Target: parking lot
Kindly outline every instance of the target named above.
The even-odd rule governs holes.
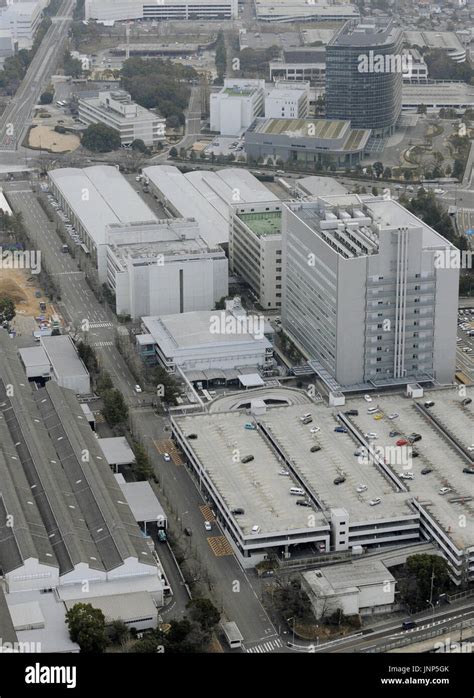
[[[80,246],[82,242],[78,233],[66,215],[53,195],[50,192],[47,196],[48,202],[52,207],[55,211],[63,223],[66,231],[71,240],[72,244],[76,246]]]
[[[458,326],[457,349],[457,370],[462,372],[469,380],[469,382],[474,383],[474,308],[463,308],[458,310]],[[473,335],[469,335],[472,331]]]
[[[236,159],[241,158],[245,158],[245,152],[243,148],[244,140],[237,137],[218,136],[206,147],[205,153],[210,156],[212,152],[216,156],[220,155],[225,156],[234,155]]]

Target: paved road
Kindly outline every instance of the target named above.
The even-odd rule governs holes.
[[[64,0],[58,12],[58,16],[52,19],[52,23],[32,61],[24,78],[17,92],[0,118],[0,150],[16,151],[20,146],[24,132],[29,124],[33,108],[37,103],[45,84],[50,78],[61,55],[62,47],[72,20],[72,12],[75,5],[75,0]]]
[[[236,620],[246,641],[246,648],[271,640],[277,650],[281,646],[276,643],[277,635],[245,573],[233,555],[216,557],[208,542],[203,524],[205,519],[199,508],[205,503],[185,467],[165,462],[153,443],[169,436],[167,420],[150,409],[139,406],[141,400],[134,391],[134,380],[114,344],[113,316],[105,305],[99,304],[73,259],[60,251],[61,243],[54,226],[48,219],[26,182],[17,182],[5,186],[15,211],[22,211],[26,227],[60,286],[62,298],[61,305],[64,313],[77,328],[85,318],[91,323],[88,342],[95,347],[101,365],[111,374],[114,384],[122,391],[129,405],[133,432],[143,440],[149,453],[156,473],[163,481],[166,496],[180,516],[182,526],[191,528],[193,532],[191,539],[185,539],[192,555],[198,559],[212,582],[215,601],[225,612],[229,619]],[[210,536],[220,535],[216,525]]]

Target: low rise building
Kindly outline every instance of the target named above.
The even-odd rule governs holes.
[[[147,3],[146,0],[86,0],[85,7],[85,20],[93,19],[99,22],[129,21],[133,19],[140,20],[211,20],[234,19],[238,17],[238,0],[175,0],[168,2]]]
[[[9,3],[6,7],[0,8],[0,29],[9,31],[12,39],[18,49],[31,49],[36,32],[41,22],[42,16],[42,7],[41,2],[23,2]]]
[[[326,55],[325,48],[320,46],[311,47],[306,46],[287,49],[282,51],[280,56],[269,63],[270,77],[271,81],[282,79],[289,81],[309,81],[312,86],[322,87],[325,85],[326,69]]]
[[[142,140],[146,146],[154,147],[165,139],[165,119],[133,102],[129,94],[121,90],[111,92],[100,92],[96,98],[79,98],[79,119],[86,125],[101,123],[119,132],[122,145],[128,145],[137,139]]]
[[[338,611],[342,611],[345,616],[358,615],[371,615],[377,613],[390,613],[394,602],[396,581],[381,560],[365,560],[311,570],[302,574],[303,586],[307,592],[314,612],[317,619],[325,618]]]
[[[359,17],[359,11],[356,6],[345,1],[337,4],[330,2],[330,0],[316,0],[310,3],[305,0],[256,0],[256,13],[257,19],[261,21],[281,23],[288,22],[299,22],[310,21],[314,22],[335,21],[342,21],[352,19]]]
[[[146,226],[135,227],[130,231],[111,226],[108,231],[107,262],[107,282],[114,294],[117,314],[130,315],[134,320],[146,315],[165,315],[200,310],[211,310],[217,301],[228,294],[228,263],[223,249],[218,246],[211,247],[201,238],[198,225],[194,220],[170,219]]]
[[[370,129],[352,129],[350,121],[317,119],[264,119],[260,118],[255,120],[245,135],[245,151],[247,156],[256,160],[261,157],[265,159],[281,160],[288,163],[295,162],[302,162],[306,164],[335,164],[339,166],[352,166],[362,159],[371,133]]]
[[[51,377],[60,387],[70,389],[76,394],[90,394],[91,390],[90,380],[90,376],[84,364],[77,354],[76,349],[69,335],[41,337],[41,347],[46,355],[51,367]]]
[[[275,118],[302,119],[309,116],[309,104],[310,86],[309,82],[304,82],[284,81],[278,80],[273,87],[267,90],[265,97],[265,118]]]
[[[265,80],[235,79],[225,79],[223,88],[217,93],[210,94],[210,129],[226,136],[240,136],[250,125],[256,117],[263,116],[264,108]]]

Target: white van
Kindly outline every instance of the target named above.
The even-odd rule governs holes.
[[[293,487],[289,489],[290,493],[290,494],[294,495],[301,496],[305,495],[305,491],[301,488],[295,487]]]
[[[311,418],[311,413],[304,413],[300,418],[300,420],[304,422],[306,419]]]

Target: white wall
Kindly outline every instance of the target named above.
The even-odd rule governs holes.
[[[56,587],[59,582],[59,568],[52,564],[51,566],[39,563],[37,559],[28,558],[20,568],[11,572],[5,574],[9,593],[23,591],[37,590]]]

